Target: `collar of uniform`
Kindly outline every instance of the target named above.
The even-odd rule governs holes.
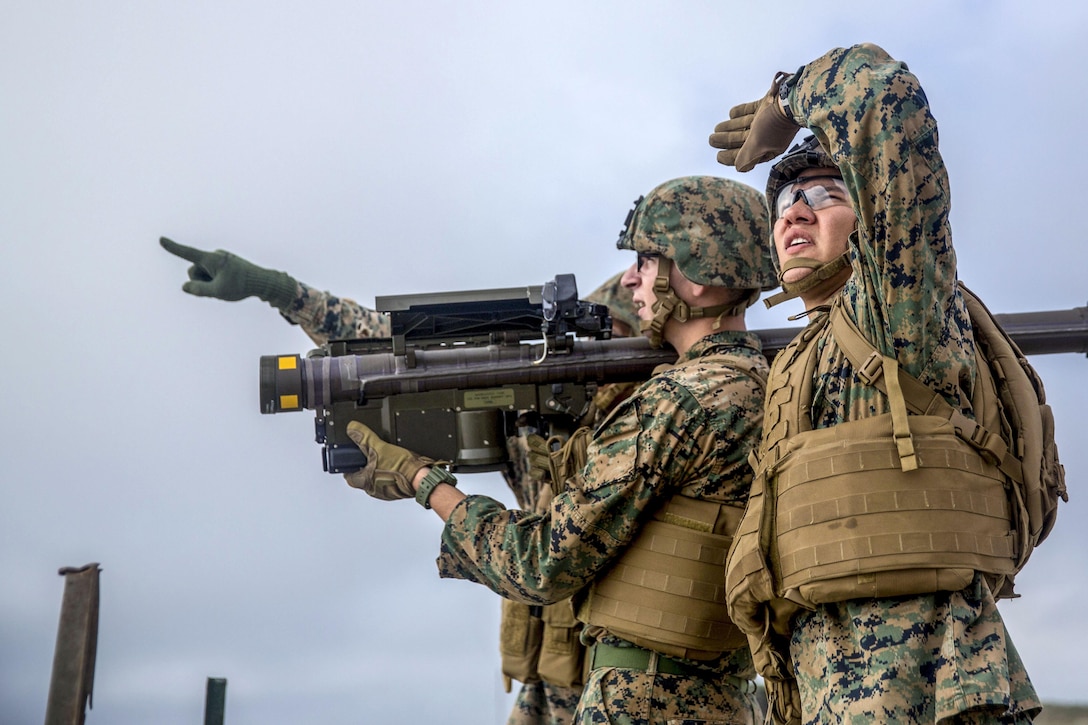
[[[762,344],[757,335],[749,331],[736,331],[730,330],[712,333],[702,338],[693,345],[685,355],[681,356],[678,362],[695,359],[712,353],[719,352],[726,348],[734,350],[738,348],[749,348],[756,354],[762,354]]]

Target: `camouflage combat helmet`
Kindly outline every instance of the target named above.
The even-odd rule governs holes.
[[[675,318],[685,322],[688,318],[740,314],[758,298],[760,291],[774,288],[777,283],[766,238],[769,227],[766,206],[758,191],[736,181],[706,176],[687,176],[665,182],[638,199],[628,216],[617,244],[618,248],[658,256],[662,259],[654,289],[657,300],[652,321],[640,320],[640,327],[644,333],[650,331],[651,345],[661,345],[661,331],[667,318]],[[693,309],[677,297],[668,280],[672,264],[687,278],[696,284],[750,291],[739,304]]]
[[[776,286],[766,247],[767,211],[757,191],[742,183],[710,176],[689,176],[671,180],[658,186],[636,202],[617,243],[618,248],[670,258],[687,278],[696,283],[728,288],[766,290]]]
[[[766,189],[766,196],[770,219],[771,234],[769,238],[771,259],[776,277],[782,285],[783,291],[766,299],[765,304],[768,308],[799,296],[803,293],[820,285],[826,280],[837,277],[850,266],[849,255],[845,254],[827,263],[822,263],[806,258],[796,258],[790,261],[788,268],[803,267],[813,269],[813,273],[794,283],[782,282],[783,269],[774,243],[773,230],[777,220],[777,197],[782,188],[807,169],[818,168],[834,169],[838,173],[838,166],[813,135],[809,135],[791,148],[770,168]]]
[[[632,292],[621,285],[621,280],[625,272],[622,271],[612,277],[587,296],[588,301],[607,306],[614,321],[622,322],[634,332],[639,330],[640,322],[632,296]]]

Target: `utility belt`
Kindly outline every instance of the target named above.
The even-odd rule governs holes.
[[[719,680],[726,677],[707,668],[693,665],[641,647],[620,647],[595,641],[588,649],[588,667],[590,671],[602,668],[615,668],[632,670],[654,674],[660,673],[685,677],[713,680]]]

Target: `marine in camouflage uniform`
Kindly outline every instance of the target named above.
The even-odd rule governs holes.
[[[765,364],[758,338],[744,330],[743,312],[774,280],[764,239],[767,225],[763,196],[742,184],[710,177],[685,177],[659,186],[636,205],[619,246],[639,252],[638,268],[623,278],[640,309],[641,326],[678,350],[678,363],[660,371],[613,410],[595,430],[584,451],[586,460],[542,513],[508,509],[489,497],[459,493],[455,478],[431,461],[384,442],[363,426],[352,422],[349,433],[376,468],[347,475],[347,482],[382,500],[413,497],[445,520],[438,563],[441,576],[475,581],[514,601],[543,605],[574,596],[590,650],[591,668],[575,723],[754,723],[758,718],[752,661],[744,640],[727,619],[720,577],[728,544],[752,480],[747,457],[760,432]],[[672,603],[684,604],[670,612],[651,593]],[[641,614],[658,614],[653,625],[644,625]],[[706,578],[682,576],[697,568]],[[645,597],[624,598],[634,588]],[[701,620],[694,614],[711,610],[714,614]]]
[[[733,108],[732,119],[717,126],[710,143],[722,149],[718,159],[743,171],[784,151],[800,126],[809,128],[845,183],[856,217],[856,230],[849,238],[850,277],[835,298],[881,355],[892,359],[967,415],[976,372],[971,325],[956,283],[957,269],[948,220],[950,201],[947,173],[938,149],[937,126],[917,78],[880,48],[867,44],[831,51],[790,75],[780,73],[764,101]],[[799,609],[788,631],[788,654],[799,686],[801,717],[805,723],[872,722],[950,723],[1028,722],[1041,706],[1002,621],[986,579],[976,572],[973,581],[962,590],[880,598],[853,598]],[[889,398],[861,380],[826,326],[808,344],[817,346],[810,415],[813,429],[827,428],[890,412]],[[736,621],[757,640],[773,641],[769,611],[751,591],[729,602]],[[815,217],[821,204],[792,194],[786,202]],[[779,255],[784,254],[780,236],[796,221],[782,216],[774,226]],[[766,436],[771,437],[772,413],[779,397],[768,399]],[[785,352],[775,361],[771,379],[787,365]],[[785,183],[771,172],[769,195]],[[828,308],[814,309],[813,330]],[[730,557],[730,578],[742,562]],[[773,470],[769,475],[769,496],[775,489]],[[772,214],[782,210],[771,198]],[[782,674],[772,663],[767,671]]]
[[[358,303],[309,286],[282,272],[262,268],[223,249],[210,252],[189,247],[165,238],[159,240],[165,249],[193,263],[183,290],[195,295],[235,301],[254,295],[274,306],[289,323],[298,325],[317,346],[333,340],[387,337],[390,333],[389,316]],[[529,673],[518,692],[507,725],[559,725],[571,722],[582,688],[544,681],[537,673],[538,663],[530,657],[524,664]],[[530,461],[539,455],[547,431],[539,430],[528,422],[506,441],[511,460],[503,475],[521,508],[532,512],[546,506],[553,492],[546,468]],[[621,286],[621,271],[586,297],[591,301],[608,306],[613,319],[613,336],[628,336],[639,327],[630,292]],[[505,602],[501,635],[508,640],[520,626],[541,633],[541,607]],[[583,423],[594,423],[634,389],[632,383],[601,386]],[[571,612],[569,626],[575,640],[565,649],[570,651],[569,660],[580,663],[584,656],[576,638],[581,629]],[[541,642],[524,643],[539,657]],[[558,603],[554,608],[560,617],[563,609]]]

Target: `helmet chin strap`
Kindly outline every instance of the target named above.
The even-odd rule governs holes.
[[[648,338],[652,348],[661,348],[663,340],[663,329],[668,319],[675,319],[682,323],[692,319],[717,317],[714,328],[718,328],[722,317],[742,314],[759,296],[760,290],[752,290],[750,294],[740,301],[707,307],[692,307],[677,296],[669,281],[673,260],[660,256],[657,275],[653,288],[656,300],[652,308],[654,315],[651,320],[640,320],[640,331]]]
[[[769,308],[786,301],[798,297],[811,290],[840,275],[843,270],[850,268],[849,252],[847,252],[828,262],[824,263],[814,259],[800,257],[792,258],[783,264],[778,278],[783,291],[765,299],[764,304]],[[793,283],[785,282],[783,278],[786,272],[799,268],[813,269],[812,273]]]

